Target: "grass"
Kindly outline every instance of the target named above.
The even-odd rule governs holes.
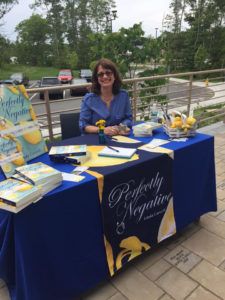
[[[208,120],[203,120],[199,123],[199,127],[202,127],[213,124],[217,122],[222,121],[224,120],[225,116],[217,116],[217,111],[225,108],[224,104],[222,103],[220,104],[218,104],[205,107],[201,107],[194,110],[194,117],[198,118],[196,119],[201,119],[210,117],[214,117],[212,119]]]
[[[11,74],[19,72],[25,73],[31,81],[32,80],[39,80],[43,77],[50,76],[57,76],[60,69],[61,68],[45,67],[29,66],[25,65],[13,64],[8,64],[1,67],[0,68],[0,80],[9,79]],[[78,78],[78,70],[73,70],[73,75]]]

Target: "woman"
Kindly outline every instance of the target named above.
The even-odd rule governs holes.
[[[98,133],[98,128],[95,123],[101,119],[106,120],[106,125],[104,131],[105,134],[111,136],[119,134],[125,135],[129,134],[132,123],[132,116],[130,102],[128,94],[125,90],[120,89],[121,85],[121,79],[114,63],[107,59],[100,59],[97,63],[94,69],[92,77],[92,92],[85,95],[81,105],[80,120],[79,124],[82,132],[91,133]]]

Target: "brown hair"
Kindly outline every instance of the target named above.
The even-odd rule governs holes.
[[[112,61],[108,59],[102,58],[96,64],[93,71],[92,80],[92,86],[91,88],[92,92],[98,95],[99,95],[101,91],[101,87],[98,81],[98,75],[97,77],[98,67],[101,66],[105,69],[108,69],[112,71],[114,75],[115,79],[114,83],[113,84],[112,91],[114,95],[119,93],[119,92],[122,82],[121,78],[116,66]]]

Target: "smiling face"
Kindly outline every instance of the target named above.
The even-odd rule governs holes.
[[[112,88],[115,80],[115,78],[114,74],[112,70],[103,68],[100,64],[97,71],[98,83],[100,84],[101,88]]]

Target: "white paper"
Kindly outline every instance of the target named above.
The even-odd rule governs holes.
[[[178,142],[185,142],[189,139],[187,138],[176,138],[169,140],[171,141],[175,142],[173,141]]]
[[[145,148],[149,148],[152,149],[167,143],[169,142],[168,140],[158,139],[156,138],[154,139],[150,142],[145,145],[147,147]]]
[[[86,176],[82,176],[69,173],[63,172],[62,171],[63,180],[65,181],[69,181],[78,182],[84,179],[85,177]]]
[[[85,166],[78,166],[75,168],[74,169],[72,172],[73,174],[78,175],[87,170],[89,168]]]

